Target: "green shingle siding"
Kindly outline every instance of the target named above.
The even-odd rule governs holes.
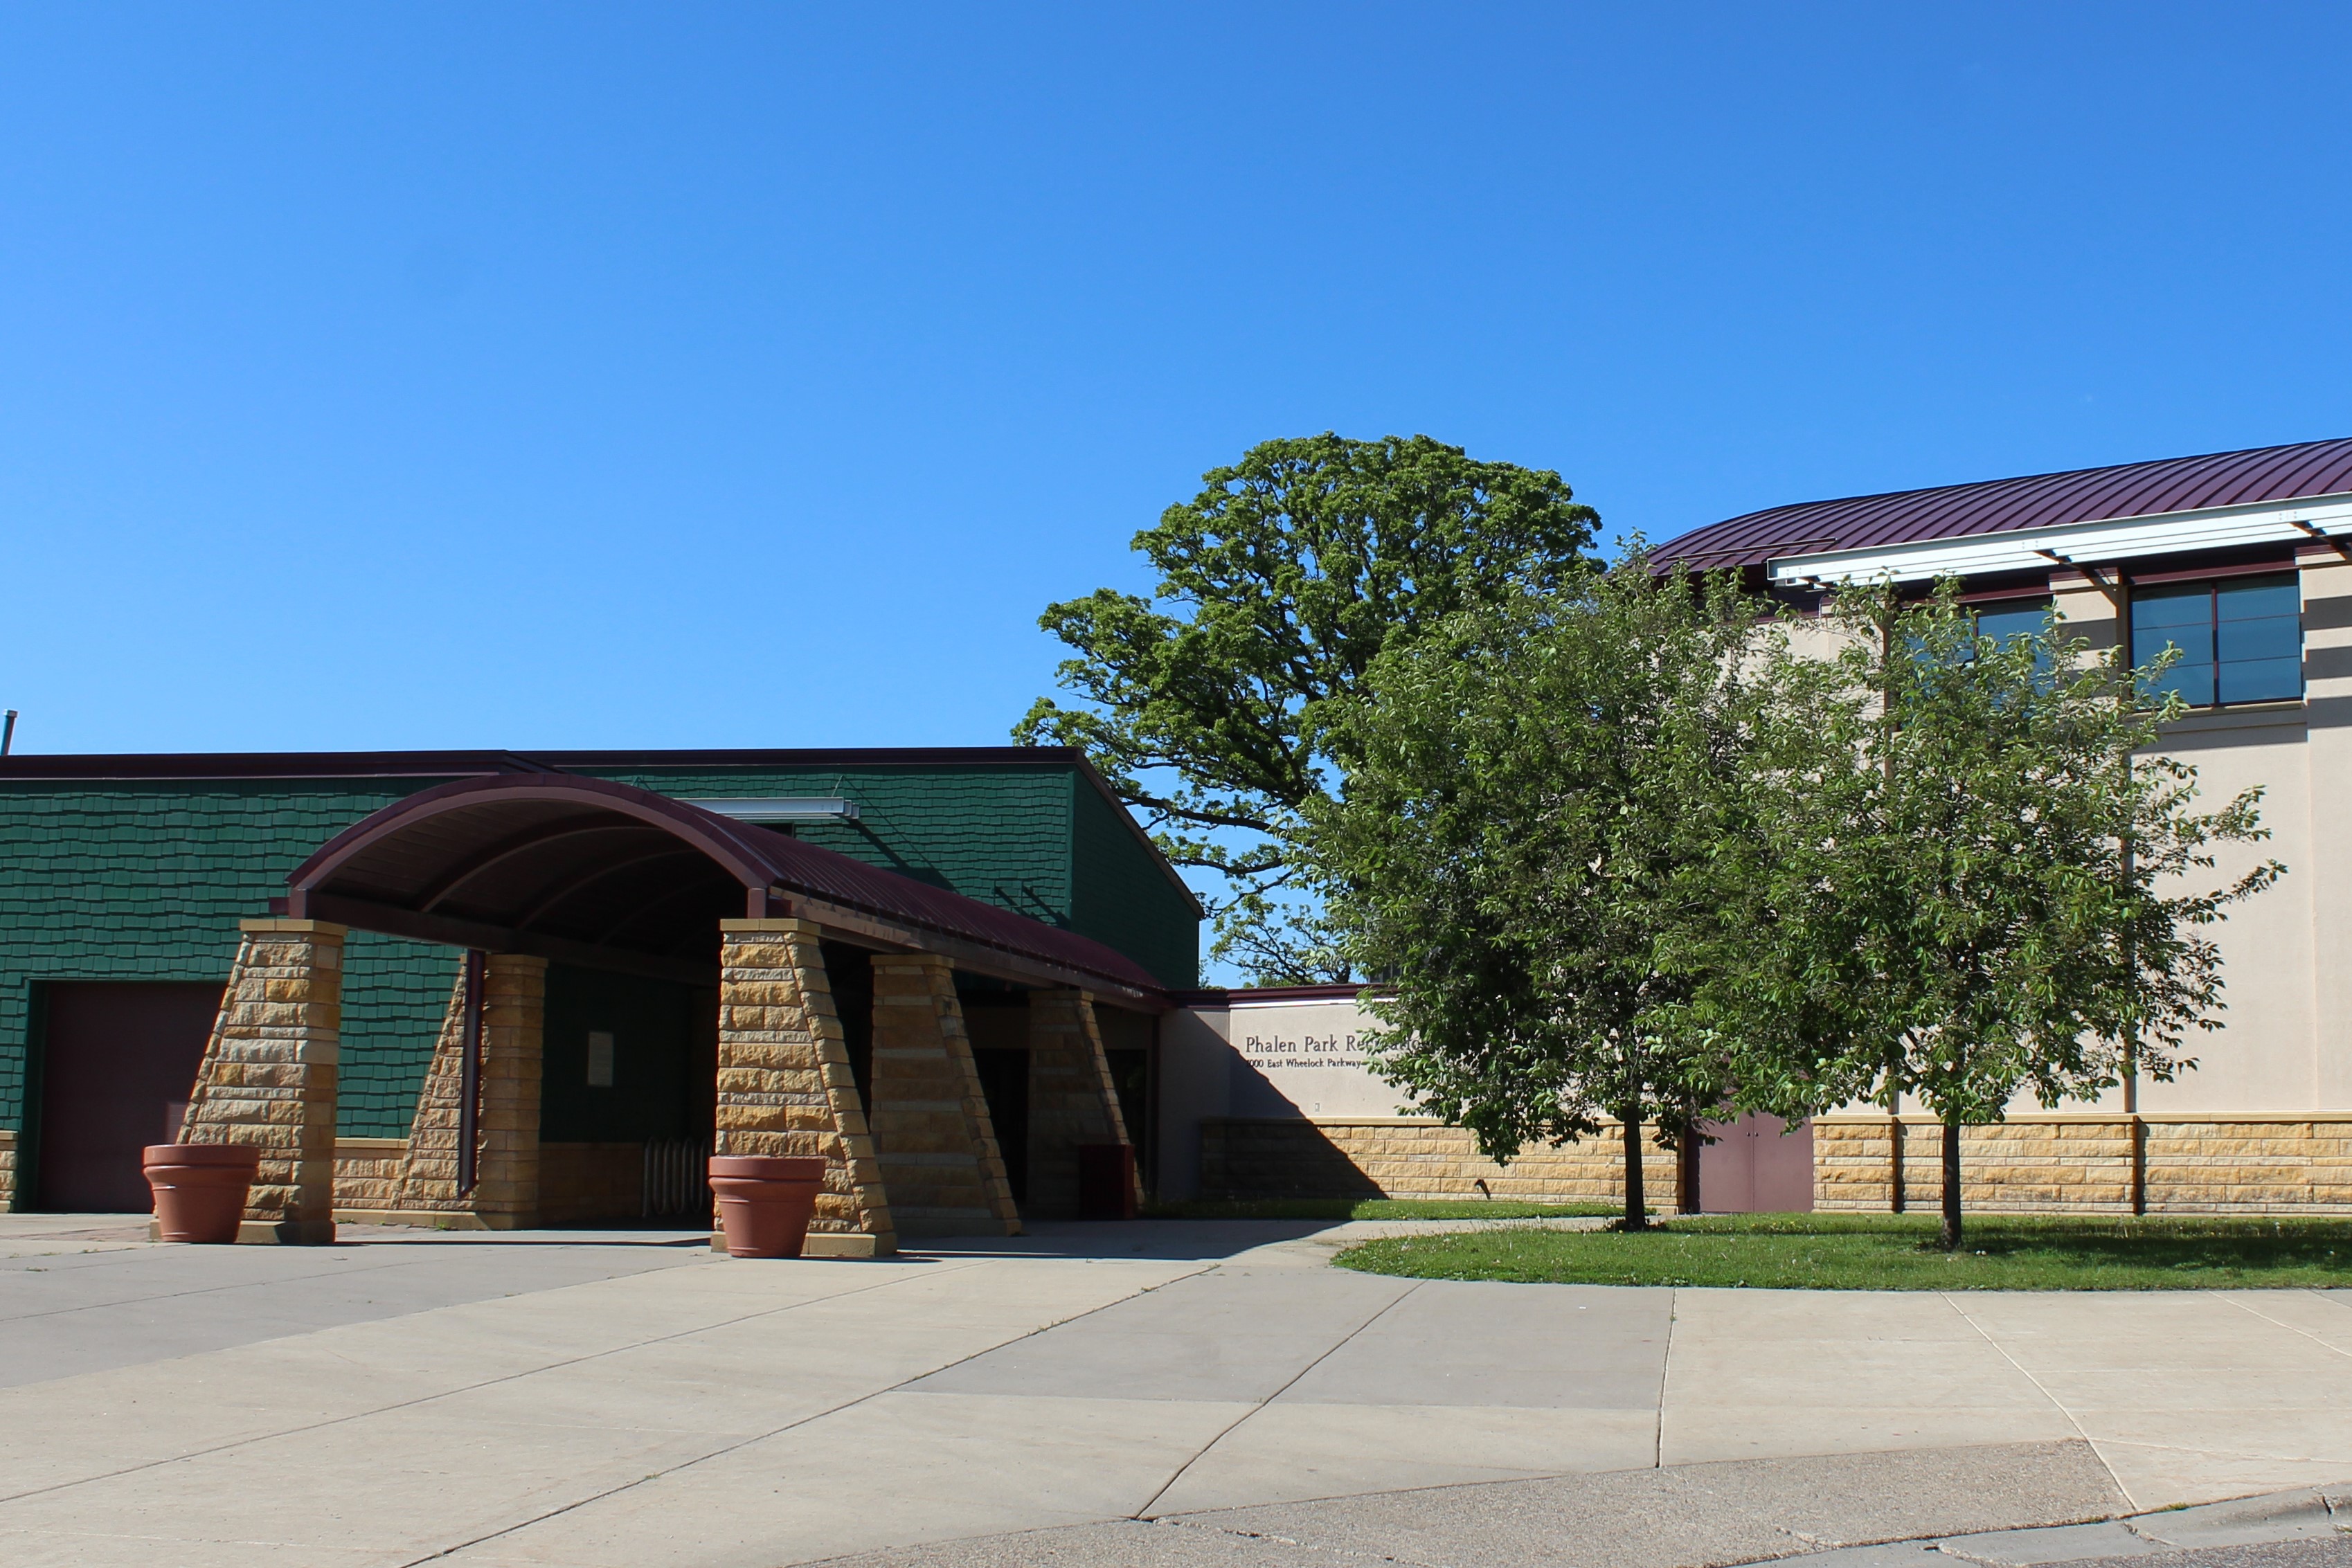
[[[30,1050],[30,987],[51,979],[225,981],[236,951],[238,919],[264,914],[290,871],[333,833],[433,779],[367,781],[142,781],[98,784],[12,781],[0,785],[0,1125],[22,1126]],[[355,933],[348,955],[340,1124],[347,1135],[404,1135],[450,984],[451,960],[440,948]]]
[[[1166,986],[1186,989],[1198,985],[1198,914],[1188,894],[1171,882],[1165,866],[1138,845],[1130,821],[1082,779],[1071,775],[1075,811],[1072,835],[1075,866],[1072,924],[1081,931],[1135,957]]]
[[[581,771],[676,797],[708,800],[841,796],[856,802],[862,815],[856,824],[800,824],[795,834],[811,843],[1063,926],[1073,920],[1069,806],[1074,774],[1062,768],[961,767],[783,771],[724,769],[698,773],[660,769]]]
[[[342,1040],[338,1088],[338,1125],[341,1135],[358,1137],[406,1137],[456,979],[459,960],[454,949],[355,931],[347,941]]]

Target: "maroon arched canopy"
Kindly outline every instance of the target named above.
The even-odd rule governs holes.
[[[830,935],[873,947],[940,951],[964,967],[1032,984],[1076,986],[1149,1006],[1165,1006],[1157,979],[1125,955],[1076,934],[667,797],[605,779],[534,772],[464,779],[428,789],[383,808],[330,841],[289,875],[287,914],[435,942],[536,954],[562,961],[705,978],[715,973],[718,920],[731,916],[795,914],[817,922]]]

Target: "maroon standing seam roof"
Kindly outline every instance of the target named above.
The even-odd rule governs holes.
[[[2258,503],[2352,493],[2352,437],[1784,506],[1743,515],[1680,535],[1652,552],[1654,565],[1685,564],[1696,570],[1759,565],[1773,559]]]

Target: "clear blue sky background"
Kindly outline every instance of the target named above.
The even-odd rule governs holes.
[[[1656,538],[1771,503],[2352,434],[2344,61],[2352,57],[2352,9],[2278,5],[1283,5],[1179,6],[10,5],[0,14],[0,705],[22,708],[25,750],[993,744],[1051,678],[1039,608],[1104,583],[1144,587],[1126,541],[1213,466],[1272,434],[1429,433],[1486,456],[1560,470],[1611,526]]]

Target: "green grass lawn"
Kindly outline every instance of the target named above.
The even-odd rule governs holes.
[[[1773,1215],[1677,1217],[1645,1234],[1520,1230],[1380,1239],[1343,1251],[1335,1261],[1357,1270],[1416,1278],[1627,1285],[1866,1290],[2152,1290],[2352,1286],[2352,1219],[2017,1217],[1970,1218],[1962,1252],[1949,1256],[1937,1249],[1935,1216]]]
[[[1342,1199],[1275,1199],[1191,1202],[1151,1207],[1146,1212],[1149,1218],[1205,1219],[1304,1219],[1307,1220],[1517,1218],[1612,1217],[1622,1212],[1622,1206],[1543,1204],[1486,1200],[1454,1200]]]

